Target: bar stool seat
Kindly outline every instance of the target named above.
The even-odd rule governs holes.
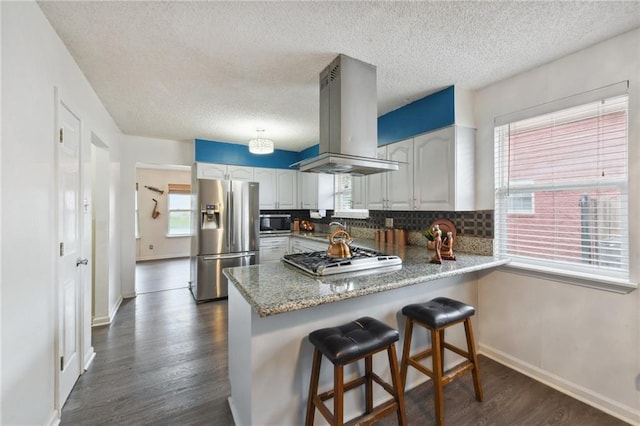
[[[344,405],[343,397],[345,392],[365,384],[365,398],[366,408],[365,413],[350,421],[349,424],[370,424],[396,411],[399,425],[406,425],[406,418],[403,393],[398,366],[395,344],[399,339],[398,331],[371,317],[364,317],[340,326],[320,329],[309,334],[309,340],[314,346],[314,353],[305,424],[309,426],[313,425],[316,407],[331,425],[343,425]],[[334,388],[321,394],[317,394],[321,362],[323,354],[334,366]],[[391,372],[392,384],[387,383],[372,371],[372,355],[387,349],[388,358]],[[344,384],[343,366],[364,358],[365,362],[365,374]],[[373,382],[376,382],[394,398],[377,407],[373,407]],[[328,409],[324,402],[332,397],[334,401],[333,413]]]
[[[481,402],[483,398],[479,375],[478,362],[470,318],[475,314],[475,307],[456,300],[443,297],[439,297],[427,302],[404,306],[402,312],[407,318],[401,365],[401,376],[404,390],[406,383],[408,366],[412,366],[432,379],[434,388],[434,395],[436,425],[444,425],[444,408],[443,387],[468,371],[472,371],[476,399]],[[413,328],[414,324],[419,325],[429,330],[431,335],[431,347],[411,356],[410,351]],[[445,341],[445,329],[462,322],[464,324],[467,347],[466,351]],[[444,368],[444,349],[450,350],[465,358],[463,362],[450,370],[445,375]],[[419,361],[430,356],[432,360],[432,369],[428,368]]]

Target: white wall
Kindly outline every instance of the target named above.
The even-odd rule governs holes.
[[[629,421],[640,423],[640,390],[636,388],[640,369],[640,289],[623,295],[495,270],[479,279],[479,338],[481,351]],[[631,177],[630,182],[630,248],[632,276],[637,282],[640,259],[640,235],[634,220],[640,213],[640,29],[628,33],[477,91],[475,107],[477,128],[477,209],[493,209],[493,119],[497,116],[625,80],[630,80],[629,129]]]
[[[117,169],[122,135],[87,81],[35,2],[0,2],[2,39],[1,88],[2,94],[1,181],[0,202],[3,207],[0,227],[1,233],[2,266],[0,284],[1,306],[1,404],[0,423],[39,425],[56,422],[54,394],[55,363],[54,350],[56,307],[54,298],[56,241],[54,169],[54,86],[58,86],[60,95],[80,117],[82,124],[82,149],[89,147],[92,132],[110,146],[112,167]],[[120,259],[120,235],[116,233],[112,242],[115,258]],[[119,186],[114,178],[114,211],[118,211]]]
[[[190,256],[190,237],[168,237],[168,216],[167,212],[168,204],[168,184],[191,184],[191,170],[160,169],[156,168],[138,167],[137,172],[139,221],[139,236],[137,243],[136,261],[182,257]],[[157,200],[157,210],[160,214],[154,219],[152,215],[154,204],[153,199]],[[164,191],[164,194],[159,194],[144,187],[146,186],[157,188]]]

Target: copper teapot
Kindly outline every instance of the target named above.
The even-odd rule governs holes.
[[[327,251],[327,256],[333,258],[350,258],[352,255],[349,243],[351,240],[350,236],[344,229],[338,229],[332,233],[329,238],[330,245]],[[343,235],[340,239],[336,240],[335,237],[339,235]]]

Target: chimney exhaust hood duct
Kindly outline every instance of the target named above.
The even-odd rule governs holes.
[[[341,173],[356,175],[365,175],[398,170],[398,162],[377,159],[377,107],[376,66],[340,54],[320,74],[320,132],[319,155],[291,165],[303,172],[310,172],[336,174]]]

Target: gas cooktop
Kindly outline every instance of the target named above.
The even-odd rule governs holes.
[[[327,255],[326,251],[288,254],[282,258],[283,261],[315,276],[320,276],[379,268],[402,264],[402,260],[399,256],[385,254],[374,250],[357,247],[351,247],[352,256],[348,258],[332,258]]]

